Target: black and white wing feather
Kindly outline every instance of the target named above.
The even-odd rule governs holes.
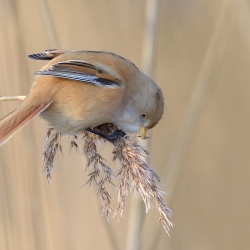
[[[74,50],[60,49],[52,49],[48,50],[43,51],[45,52],[39,53],[28,55],[29,58],[36,60],[50,60],[60,55],[71,52],[74,52]]]
[[[102,86],[111,87],[120,86],[120,84],[119,80],[114,78],[114,77],[109,74],[105,72],[101,68],[97,68],[95,65],[87,63],[82,61],[76,60],[70,60],[68,61],[60,62],[52,65],[48,70],[44,70],[35,72],[36,75],[43,75],[57,77],[89,83],[94,84],[98,86]]]

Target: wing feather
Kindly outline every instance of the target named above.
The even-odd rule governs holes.
[[[111,87],[120,86],[120,80],[116,79],[111,75],[104,70],[92,64],[77,60],[68,60],[70,61],[66,61],[53,64],[49,69],[35,72],[35,74],[39,75],[43,75],[63,78],[73,80],[90,83],[99,86]]]
[[[51,49],[49,50],[45,50],[45,51],[41,53],[37,53],[29,55],[27,56],[30,58],[36,60],[50,60],[58,56],[66,53],[72,52],[75,50],[59,49]]]

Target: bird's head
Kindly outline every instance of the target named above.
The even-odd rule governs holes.
[[[137,82],[132,82],[127,86],[128,90],[125,98],[130,101],[123,102],[127,104],[126,105],[123,110],[122,115],[119,120],[119,124],[117,124],[120,128],[126,132],[140,132],[142,139],[145,139],[147,134],[148,129],[152,128],[158,123],[161,118],[163,114],[164,106],[164,100],[162,92],[158,85],[151,79],[144,74],[139,71],[132,80]]]

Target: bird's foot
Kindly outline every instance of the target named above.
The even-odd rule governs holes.
[[[98,135],[103,138],[111,142],[112,142],[116,139],[120,138],[121,137],[125,137],[126,135],[126,133],[124,131],[120,130],[115,130],[111,135],[103,134],[102,132],[89,128],[88,128],[85,130],[94,134]]]

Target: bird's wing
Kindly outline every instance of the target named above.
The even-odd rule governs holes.
[[[43,51],[45,52],[39,53],[28,55],[29,58],[37,60],[50,60],[60,55],[71,52],[74,52],[74,50],[60,49],[52,49],[48,50]]]
[[[52,76],[57,77],[73,80],[90,83],[99,86],[114,87],[119,86],[121,85],[120,81],[113,76],[104,69],[101,68],[93,64],[78,60],[68,60],[70,61],[65,61],[56,63],[52,65],[49,69],[35,72],[35,74],[40,75]]]

